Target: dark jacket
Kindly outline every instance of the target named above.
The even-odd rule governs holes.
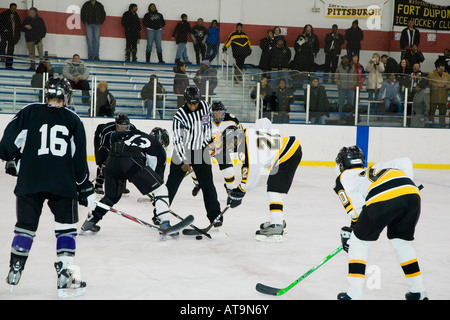
[[[334,34],[332,33],[328,33],[325,37],[325,43],[324,50],[325,54],[330,55],[335,55],[339,56],[341,52],[341,46],[344,44],[345,40],[343,35],[338,33],[336,38]]]
[[[274,38],[270,38],[266,37],[260,40],[260,47],[262,51],[261,54],[260,58],[259,67],[261,70],[270,70],[271,66],[270,65],[270,51],[275,45]]]
[[[156,98],[157,101],[161,101],[163,100],[163,96],[157,94],[164,94],[167,92],[166,91],[162,85],[158,80],[156,76],[151,76],[151,78],[149,82],[141,89],[141,98],[144,100],[153,100],[153,95],[154,83],[155,79],[157,81],[156,92],[157,93]]]
[[[116,104],[116,100],[114,96],[107,90],[105,92],[101,92],[98,88],[97,90],[96,95],[97,100],[96,101],[96,116],[102,116],[106,115],[111,117],[114,115]]]
[[[275,92],[276,96],[276,107],[275,111],[290,112],[290,106],[294,101],[294,95],[292,90],[288,88],[284,88],[282,91],[279,87]]]
[[[81,13],[80,14],[82,22],[86,24],[103,24],[105,20],[106,16],[106,13],[103,6],[100,2],[96,1],[93,5],[90,1],[86,1],[83,5],[81,9]]]
[[[36,14],[37,15],[33,18],[29,17],[25,18],[22,24],[22,29],[25,33],[25,38],[26,42],[38,42],[43,38],[46,36],[46,32],[47,32],[45,23],[43,19],[39,16]],[[25,28],[25,25],[29,25],[33,28],[29,30]]]
[[[244,56],[246,57],[250,55],[252,51],[251,47],[251,43],[247,35],[243,32],[240,32],[236,31],[232,33],[231,33],[228,38],[223,47],[223,50],[227,50],[227,48],[231,45],[232,49],[233,56]]]
[[[174,93],[178,95],[183,94],[185,90],[189,85],[189,79],[186,73],[182,73],[178,67],[174,67],[173,70],[175,74],[174,79],[173,85],[173,89]]]
[[[345,39],[347,42],[347,49],[357,49],[357,50],[361,49],[361,44],[360,44],[364,37],[363,31],[358,26],[355,28],[348,28],[345,33]],[[358,20],[356,20],[352,22],[356,22],[358,25]]]
[[[413,28],[413,32],[408,31],[410,30],[408,29],[410,28],[406,28],[402,30],[401,34],[400,41],[399,40],[401,50],[407,50],[407,47],[412,47],[412,45],[416,45],[419,46],[420,42],[420,32],[417,28]],[[408,33],[410,32],[410,34],[412,33],[412,40],[410,44],[410,37]]]
[[[316,87],[311,86],[310,89],[310,104],[309,108],[311,116],[319,116],[324,115],[329,113],[329,101],[327,97],[325,87],[321,85],[319,85]],[[305,96],[306,98],[306,94],[305,92]]]
[[[175,37],[176,35],[176,44],[183,43],[187,43],[188,35],[191,31],[191,27],[189,22],[187,21],[180,21],[175,28],[173,32],[172,37]]]
[[[137,13],[133,13],[130,11],[126,11],[123,15],[121,21],[121,23],[124,29],[126,38],[140,39],[141,27],[139,16],[138,17]]]
[[[285,69],[289,68],[289,63],[291,59],[291,52],[289,48],[285,46],[281,47],[274,46],[269,52],[270,65],[271,69],[282,70],[280,69]]]
[[[0,36],[2,40],[13,41],[15,45],[16,44],[17,44],[21,36],[21,23],[20,18],[17,12],[14,13],[14,33],[13,30],[12,23],[10,17],[10,13],[12,12],[8,9],[6,10],[0,14]]]
[[[155,12],[150,12],[150,11],[145,14],[142,22],[145,27],[151,29],[156,30],[160,29],[166,25],[163,15],[161,14],[156,10]]]

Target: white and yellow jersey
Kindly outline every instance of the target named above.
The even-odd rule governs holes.
[[[413,181],[413,172],[411,159],[406,158],[400,158],[388,162],[378,163],[369,168],[356,168],[344,170],[337,178],[334,190],[339,197],[345,209],[353,221],[357,220],[364,206],[368,206],[374,203],[390,200],[403,195],[410,194],[419,194],[419,190],[415,185]]]
[[[219,123],[212,121],[212,128],[213,144],[216,149],[220,149],[222,146],[222,134],[224,130],[231,126],[237,126],[242,129],[243,131],[242,126],[239,122],[239,121],[234,115],[229,113],[225,113],[225,115],[224,120]]]

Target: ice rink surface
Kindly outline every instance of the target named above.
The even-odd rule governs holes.
[[[254,235],[260,224],[269,220],[268,202],[265,190],[266,178],[262,179],[258,187],[245,195],[242,205],[225,213],[222,231],[227,233],[227,238],[197,240],[193,237],[181,235],[179,239],[161,242],[157,232],[110,212],[99,224],[102,228],[97,235],[78,235],[75,262],[81,269],[82,279],[87,282],[87,293],[76,300],[218,300],[222,301],[317,300],[335,300],[338,293],[346,290],[347,257],[345,252],[341,252],[284,295],[279,297],[264,295],[254,290],[257,282],[283,289],[340,245],[340,228],[350,222],[339,200],[332,189],[336,176],[334,168],[300,166],[289,194],[285,196],[284,212],[287,225],[283,243],[262,243],[255,240]],[[445,170],[430,170],[416,169],[415,182],[425,187],[422,191],[422,212],[416,231],[415,247],[429,297],[434,300],[450,300],[450,221],[449,206],[450,172]],[[56,274],[53,264],[56,260],[53,216],[45,204],[36,237],[20,283],[10,293],[10,287],[3,281],[9,269],[9,257],[15,219],[15,197],[13,193],[16,179],[0,171],[0,207],[0,300],[49,300],[56,299]],[[379,240],[372,245],[367,265],[365,300],[402,300],[407,290],[405,278],[384,231]],[[196,197],[191,196],[192,178],[186,177],[181,186],[171,208],[180,216],[195,215],[194,224],[201,228],[208,226],[201,193]],[[139,203],[137,199],[142,197],[134,186],[129,183],[130,195],[121,199],[115,208],[151,223],[153,207],[150,202]],[[225,207],[226,197],[222,176],[215,165],[214,177],[221,204]],[[87,208],[80,207],[80,226],[87,216]],[[90,163],[91,179],[95,174],[95,163]],[[172,225],[180,220],[171,216]]]

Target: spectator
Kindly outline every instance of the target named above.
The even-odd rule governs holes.
[[[449,73],[445,72],[445,63],[439,63],[435,71],[430,72],[428,75],[428,80],[430,88],[430,108],[429,119],[432,125],[434,123],[434,119],[435,113],[438,108],[439,111],[439,123],[441,127],[445,126],[446,122],[445,120],[447,108],[447,103],[448,95],[450,92],[450,77]]]
[[[177,96],[177,106],[178,108],[184,105],[185,101],[184,94],[186,88],[190,85],[188,76],[186,74],[186,65],[183,61],[179,61],[175,67],[173,69],[174,73],[175,73],[173,85],[173,90],[174,92]]]
[[[418,49],[417,45],[413,45],[411,48],[411,50],[406,51],[405,56],[403,57],[409,61],[410,65],[413,65],[418,62],[421,63],[425,60],[424,57],[423,53],[420,51],[418,51]]]
[[[150,78],[149,82],[142,88],[141,93],[141,97],[144,101],[147,112],[147,118],[152,118],[153,113],[153,109],[154,101],[153,103],[154,95],[154,83],[156,80],[156,107],[159,113],[160,119],[164,118],[163,117],[163,110],[164,106],[163,104],[164,94],[166,94],[166,90],[158,80],[157,75],[153,74]]]
[[[396,73],[398,69],[399,66],[397,62],[394,58],[387,56],[389,55],[383,54],[381,57],[381,62],[383,63],[384,67],[384,73],[387,74]]]
[[[397,81],[399,82],[400,90],[402,92],[408,87],[408,83],[409,77],[412,71],[412,70],[409,64],[409,61],[403,58],[400,62],[400,63],[396,72]]]
[[[213,19],[212,24],[208,29],[208,34],[206,44],[207,45],[206,52],[206,58],[210,61],[212,61],[216,56],[218,52],[218,49],[220,45],[220,29],[217,20]]]
[[[354,90],[356,83],[356,79],[357,79],[354,66],[350,65],[350,62],[348,56],[343,56],[341,59],[341,63],[336,70],[335,79],[338,88],[339,102],[339,113],[342,113],[346,104],[348,105],[350,109],[353,109],[355,101],[354,94]]]
[[[208,89],[209,100],[211,100],[211,96],[214,94],[214,90],[217,86],[218,82],[217,75],[217,70],[211,67],[209,60],[202,60],[200,69],[196,73],[193,80],[195,84],[199,89],[202,97],[205,97],[206,93],[206,84],[209,80],[209,91]]]
[[[37,48],[40,60],[43,60],[43,44],[42,40],[46,35],[46,26],[44,20],[38,15],[38,11],[35,7],[31,7],[28,12],[28,16],[24,20],[22,24],[22,29],[25,33],[25,37],[27,48],[29,53],[30,65],[30,70],[35,70],[35,64],[34,66],[35,58],[35,48]]]
[[[89,103],[89,90],[90,90],[88,78],[89,78],[89,71],[82,60],[80,60],[80,56],[78,54],[74,54],[72,59],[67,61],[65,66],[63,70],[63,76],[70,82],[72,89],[77,89],[82,90],[82,103]]]
[[[108,91],[108,83],[105,81],[100,81],[97,86],[96,97],[96,110],[95,115],[99,117],[114,117],[115,108],[116,106],[116,100],[114,96]]]
[[[11,3],[8,10],[3,11],[0,15],[0,61],[5,63],[5,68],[11,69],[13,65],[13,62],[15,46],[18,42],[21,36],[21,23],[20,18],[17,12],[17,6],[15,3]]]
[[[148,12],[144,16],[143,20],[143,24],[146,28],[147,41],[146,54],[146,62],[150,62],[153,43],[155,43],[159,63],[165,63],[162,56],[162,48],[161,44],[162,38],[162,29],[165,25],[165,21],[163,15],[159,13],[154,3],[151,3],[148,8]]]
[[[88,51],[88,59],[95,60],[99,60],[100,40],[100,27],[104,22],[106,18],[106,13],[103,5],[99,2],[95,0],[91,0],[84,3],[81,9],[80,16],[82,21],[86,26],[86,36]]]
[[[273,115],[273,122],[280,123],[289,123],[289,117],[290,107],[294,100],[294,95],[291,89],[287,87],[286,80],[282,78],[279,79],[277,88],[275,92],[276,103],[275,104],[275,109]],[[283,39],[278,39],[279,42]]]
[[[317,68],[315,62],[314,64],[314,59],[320,49],[319,44],[319,40],[317,36],[314,32],[313,27],[308,23],[303,29],[302,33],[298,36],[294,44],[294,49],[295,53],[294,60],[294,69],[300,71],[315,72]]]
[[[33,88],[37,88],[41,89],[39,92],[39,100],[41,100],[42,96],[42,90],[44,83],[44,74],[47,73],[48,75],[48,79],[50,79],[54,77],[54,69],[51,64],[49,59],[46,59],[40,63],[37,68],[35,73],[32,77],[31,82],[31,87]]]
[[[412,109],[413,113],[411,121],[411,127],[425,127],[427,121],[430,108],[430,96],[427,90],[426,91],[427,82],[424,78],[417,86],[416,93],[413,100]]]
[[[357,80],[355,86],[355,91],[357,86],[358,88],[359,86],[359,90],[362,90],[364,81],[365,81],[365,75],[364,77],[365,70],[363,66],[359,61],[359,59],[358,55],[353,55],[350,62],[350,65],[354,67],[356,75]]]
[[[287,45],[285,38],[281,33],[281,28],[277,26],[273,28],[273,33],[274,43],[276,43],[279,38],[283,39],[283,42],[286,47]]]
[[[332,27],[331,33],[327,33],[325,37],[325,44],[324,48],[325,56],[324,73],[333,73],[336,71],[338,64],[338,60],[341,53],[341,46],[345,43],[344,36],[338,32],[338,27],[335,23]],[[329,74],[328,77],[332,77]],[[327,81],[330,78],[326,78]]]
[[[422,72],[420,63],[415,63],[413,66],[412,71],[409,78],[409,84],[408,101],[413,101],[414,96],[417,90],[416,89],[418,88],[416,88],[418,84],[422,79],[427,77],[427,74]]]
[[[187,20],[188,18],[186,14],[181,14],[181,21],[177,25],[174,30],[172,36],[172,40],[174,40],[176,35],[176,40],[177,48],[175,62],[176,63],[182,59],[187,64],[191,64],[188,57],[187,52],[186,44],[187,44],[188,35],[191,31],[191,27],[189,22]]]
[[[125,33],[126,42],[125,55],[125,61],[130,61],[130,57],[133,61],[137,61],[137,44],[140,38],[141,28],[140,20],[138,14],[137,16],[138,6],[134,3],[129,5],[129,9],[122,16],[121,23],[124,29]]]
[[[272,111],[276,109],[276,104],[275,97],[276,99],[275,91],[269,84],[267,76],[262,76],[260,80],[260,100],[262,100],[261,109],[263,112],[263,116],[271,120],[272,120]],[[252,91],[250,95],[251,99],[257,99],[257,86]]]
[[[196,64],[200,64],[200,61],[204,60],[205,60],[206,52],[206,41],[208,30],[203,25],[203,20],[202,18],[198,18],[197,23],[191,30],[191,35],[193,42],[194,49],[196,57]],[[201,56],[201,60],[200,59]]]
[[[399,89],[399,84],[395,77],[395,73],[391,73],[387,75],[387,79],[383,83],[379,91],[378,100],[384,101],[384,111],[382,106],[382,112],[386,111],[389,112],[393,112],[397,111],[399,115],[403,114],[404,107],[400,100]],[[391,106],[395,107],[392,110]]]
[[[267,35],[266,37],[261,39],[260,42],[261,54],[259,64],[259,68],[263,71],[269,71],[271,70],[270,59],[270,51],[275,45],[274,37],[273,34],[273,30],[269,30],[267,31]]]
[[[242,79],[242,72],[245,63],[245,59],[250,55],[252,51],[251,47],[251,43],[248,37],[242,30],[243,26],[242,23],[237,23],[235,32],[231,33],[223,46],[223,51],[227,51],[228,47],[231,46],[232,48],[232,53],[235,60],[234,79],[235,83],[239,83]]]
[[[438,58],[435,62],[435,67],[437,67],[440,62],[443,62],[445,65],[445,69],[447,73],[450,73],[450,49],[446,48],[447,49],[444,49],[443,55],[438,56]]]
[[[310,88],[309,105],[309,122],[315,124],[325,124],[325,116],[329,117],[329,101],[327,96],[326,91],[324,86],[319,84],[319,79],[316,77],[314,77],[311,82]],[[306,91],[305,93],[305,100],[306,98]]]
[[[364,38],[364,34],[360,27],[359,28],[359,24],[358,20],[354,20],[352,23],[351,27],[346,30],[345,35],[345,39],[347,42],[347,54],[350,58],[351,57],[355,54],[359,56],[360,56],[361,44],[361,42]]]
[[[402,30],[399,45],[400,43],[401,55],[401,59],[403,59],[407,51],[411,50],[411,49],[414,45],[419,46],[420,42],[420,32],[414,25],[414,20],[415,19],[411,18],[407,21],[408,27]]]
[[[272,80],[277,82],[282,78],[286,81],[289,75],[288,72],[289,67],[289,63],[291,59],[291,52],[289,48],[285,46],[284,38],[278,37],[276,41],[276,45],[271,49],[269,53],[269,57],[271,69],[273,71],[272,76]],[[276,72],[276,77],[273,76]]]
[[[367,81],[366,88],[368,92],[368,100],[373,101],[378,93],[380,88],[383,83],[383,78],[384,66],[380,59],[380,55],[378,53],[374,53],[371,59],[365,69],[368,74],[367,77]]]

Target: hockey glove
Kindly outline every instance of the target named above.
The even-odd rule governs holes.
[[[16,160],[11,160],[6,162],[5,169],[6,174],[12,175],[13,176],[17,176],[19,171],[20,163],[20,159],[14,159]]]
[[[78,188],[78,200],[79,204],[86,207],[91,210],[95,207],[95,203],[94,202],[96,198],[94,193],[94,189],[92,184],[87,178]]]
[[[348,227],[349,226],[345,226],[341,228],[340,236],[341,234],[341,241],[343,248],[344,252],[348,252],[349,248],[349,246],[348,242],[350,238],[352,232],[352,228]]]
[[[227,205],[228,205],[232,208],[234,208],[240,205],[245,194],[246,193],[242,191],[238,188],[235,188],[231,190],[230,189],[227,200]]]

